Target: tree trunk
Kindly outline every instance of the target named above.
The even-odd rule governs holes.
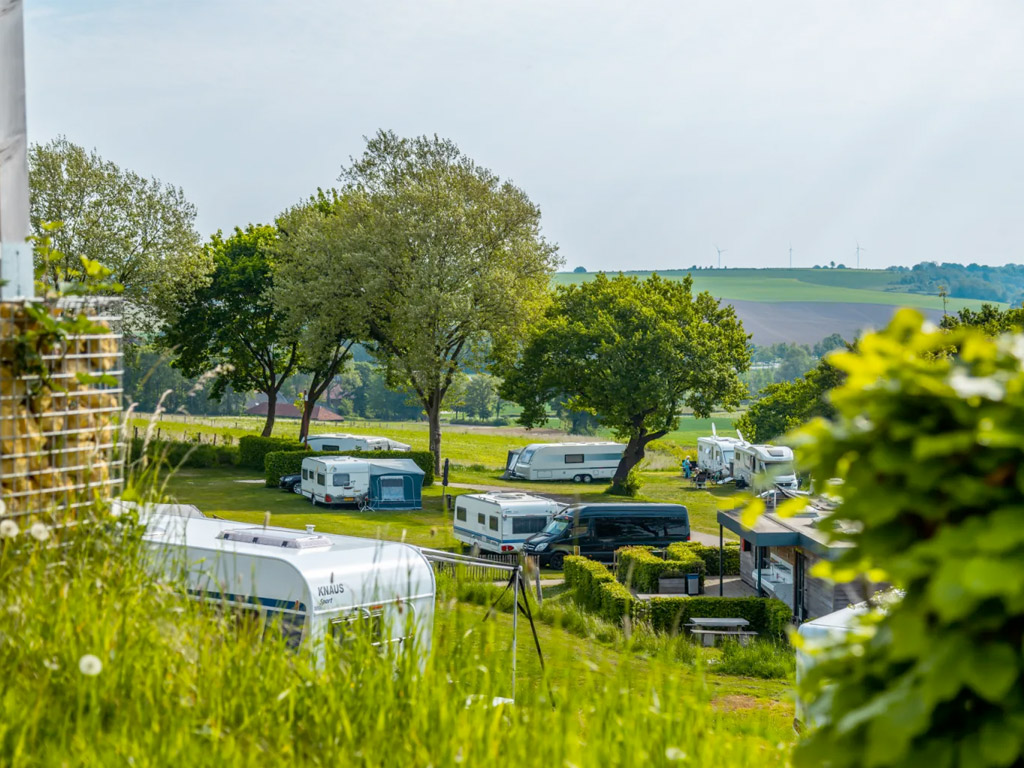
[[[304,400],[303,410],[300,427],[300,442],[305,442],[309,432],[309,427],[313,411],[316,406],[316,400],[308,397]]]
[[[426,409],[429,425],[429,450],[433,453],[435,468],[435,474],[440,477],[441,469],[441,433],[440,422],[441,398],[435,391],[430,397]]]
[[[268,398],[268,410],[265,425],[262,434],[263,437],[269,437],[272,435],[276,414],[277,397],[278,393],[277,389],[273,389],[265,392]]]
[[[620,485],[624,483],[630,470],[645,458],[645,446],[648,441],[646,431],[642,429],[631,435],[612,481],[614,485]]]

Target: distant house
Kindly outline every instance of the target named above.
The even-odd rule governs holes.
[[[300,410],[291,403],[277,402],[275,409],[275,417],[294,418],[301,418],[302,414]],[[344,421],[344,417],[320,405],[314,407],[312,417],[313,421]],[[269,404],[265,401],[253,405],[245,410],[245,414],[267,416]]]
[[[774,597],[792,606],[794,618],[800,622],[823,616],[863,601],[887,585],[869,583],[864,581],[838,584],[811,575],[809,571],[818,561],[836,559],[851,545],[847,542],[829,541],[827,533],[821,527],[824,522],[841,526],[841,522],[830,520],[837,506],[835,502],[816,497],[807,499],[807,508],[793,517],[781,518],[769,511],[761,515],[752,526],[743,525],[741,509],[719,511],[717,517],[721,531],[730,530],[741,538],[740,579],[764,597]],[[773,498],[783,500],[792,495],[777,490]],[[769,507],[775,506],[770,498]]]

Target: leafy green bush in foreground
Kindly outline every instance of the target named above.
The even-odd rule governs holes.
[[[263,640],[219,617],[215,608],[185,600],[177,584],[156,582],[140,565],[139,546],[129,527],[113,525],[75,536],[58,549],[22,533],[0,542],[0,666],[6,674],[0,704],[0,764],[13,766],[90,765],[204,766],[299,765],[434,766],[493,764],[575,766],[694,764],[739,768],[785,762],[785,750],[766,746],[755,725],[732,730],[710,706],[700,684],[668,670],[637,677],[628,663],[601,669],[566,646],[544,648],[555,702],[551,702],[524,629],[520,641],[520,677],[515,706],[491,706],[492,696],[510,696],[508,618],[481,623],[479,612],[439,602],[432,652],[422,669],[408,657],[381,659],[375,650],[358,643],[343,654],[329,646],[325,665],[318,667],[307,652],[291,652],[271,632]]]

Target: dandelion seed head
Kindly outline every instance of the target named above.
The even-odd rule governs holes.
[[[0,538],[13,538],[17,536],[19,532],[19,526],[12,520],[7,519],[7,520],[0,521]]]
[[[50,536],[50,528],[43,523],[38,521],[31,525],[29,532],[32,537],[41,542],[46,541]]]
[[[681,749],[675,746],[666,748],[666,759],[673,762],[685,760],[687,756],[685,752]]]
[[[96,656],[92,654],[86,654],[81,657],[79,661],[79,669],[82,674],[88,676],[94,676],[99,675],[103,667],[102,661]]]

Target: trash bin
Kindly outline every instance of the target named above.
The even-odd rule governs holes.
[[[695,596],[700,594],[700,575],[696,573],[686,574],[686,594],[688,595]]]

